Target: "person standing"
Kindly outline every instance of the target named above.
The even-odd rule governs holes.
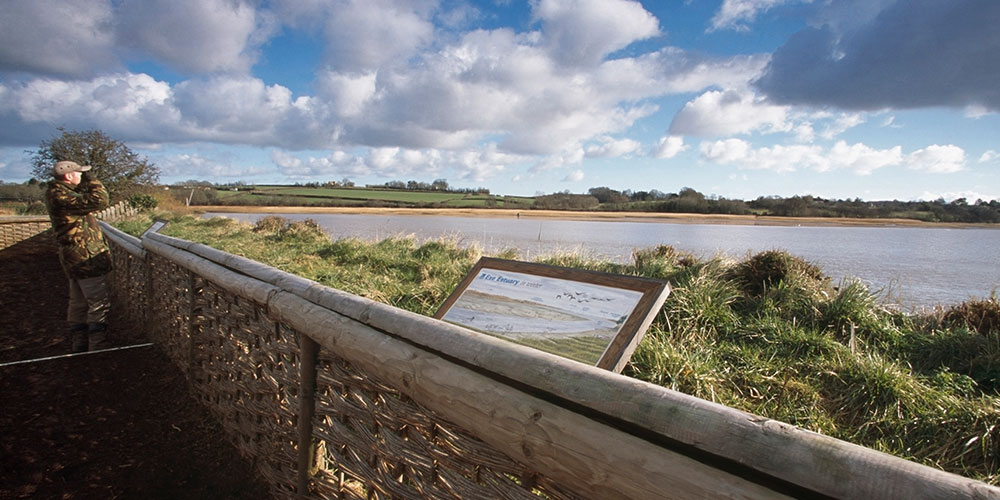
[[[101,181],[86,174],[92,166],[84,166],[72,161],[59,161],[52,167],[53,180],[49,182],[45,196],[45,200],[58,248],[60,263],[69,280],[69,305],[67,314],[70,330],[73,352],[81,352],[99,350],[107,347],[107,321],[110,309],[110,300],[106,278],[112,267],[109,249],[93,212],[109,207],[109,193]]]

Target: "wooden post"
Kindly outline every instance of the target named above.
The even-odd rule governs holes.
[[[189,382],[193,382],[193,375],[195,356],[195,273],[192,271],[188,271],[188,278],[187,282],[188,294],[188,320],[187,325],[188,329],[187,370]]]
[[[299,333],[300,349],[300,376],[299,399],[298,432],[298,463],[297,489],[298,497],[302,499],[308,498],[309,485],[315,450],[312,445],[312,421],[315,410],[316,372],[319,344],[307,335]]]

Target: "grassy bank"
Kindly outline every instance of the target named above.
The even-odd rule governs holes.
[[[621,264],[592,260],[580,255],[556,255],[541,261],[551,264],[666,279],[674,289],[625,370],[626,375],[993,484],[1000,484],[1000,304],[996,297],[972,301],[918,316],[884,308],[860,281],[833,283],[814,266],[788,253],[769,251],[739,259],[720,257],[704,260],[666,246],[637,251],[631,263]],[[346,291],[426,315],[433,313],[482,254],[478,249],[459,248],[453,241],[437,241],[418,245],[411,239],[389,239],[374,243],[351,239],[331,242],[312,221],[292,222],[273,216],[251,225],[223,218],[201,220],[186,216],[167,216],[174,220],[163,232],[245,256]],[[136,235],[149,225],[150,218],[127,220],[120,227]]]

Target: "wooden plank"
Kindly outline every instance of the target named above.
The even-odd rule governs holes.
[[[140,258],[144,258],[144,253],[141,240],[133,236],[123,232],[103,221],[97,222],[101,227],[102,231],[106,238],[114,242],[127,252],[132,255]]]

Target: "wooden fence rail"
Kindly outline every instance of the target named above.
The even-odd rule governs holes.
[[[0,216],[0,249],[6,248],[33,237],[47,230],[52,226],[48,215],[41,216]],[[139,210],[126,201],[122,201],[94,214],[99,220],[114,221],[118,219],[137,214]]]
[[[1000,498],[998,488],[518,345],[342,292],[219,250],[151,232],[138,240],[102,223],[112,245],[116,268],[113,284],[116,305],[150,329],[150,335],[185,373],[195,395],[216,415],[241,453],[251,458],[277,498],[418,498],[507,499],[812,498],[919,499]]]

